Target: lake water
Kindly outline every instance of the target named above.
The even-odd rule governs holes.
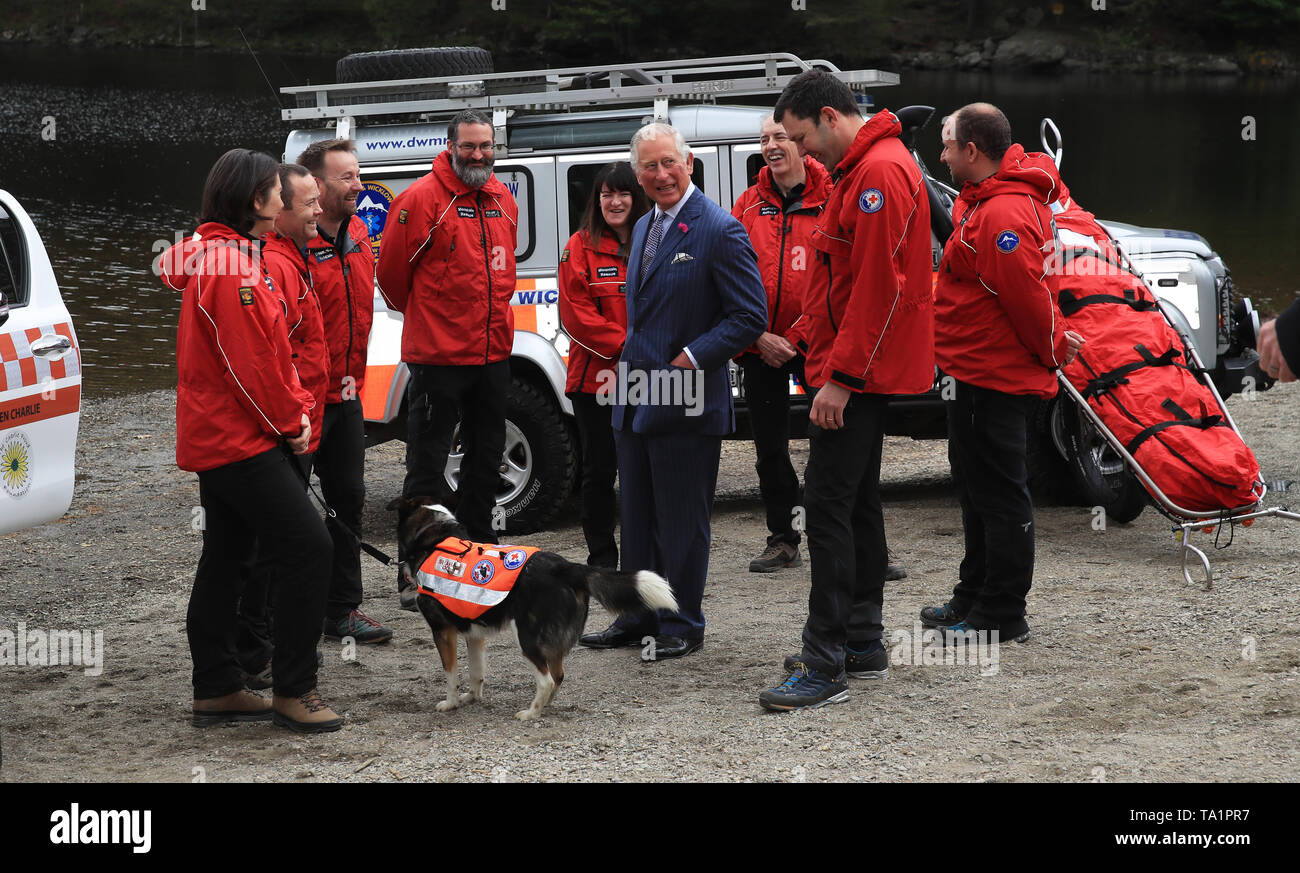
[[[174,345],[178,299],[154,278],[149,267],[161,241],[192,230],[204,179],[214,159],[231,147],[250,147],[281,155],[289,125],[280,121],[276,96],[250,56],[174,50],[71,50],[0,45],[0,185],[20,199],[40,228],[82,342],[86,391],[94,397],[175,386]],[[990,100],[1006,110],[1019,142],[1038,148],[1038,120],[1049,114],[1064,131],[1063,177],[1080,203],[1103,218],[1195,231],[1205,236],[1230,265],[1237,289],[1261,306],[1285,307],[1300,289],[1289,257],[1300,233],[1300,180],[1293,146],[1300,141],[1300,81],[1280,79],[1080,75],[1064,78],[1012,74],[904,72],[903,85],[873,93],[877,108],[927,103],[943,114],[971,100]],[[259,56],[274,86],[333,81],[333,58]],[[923,157],[940,178],[937,117],[922,134]],[[1255,119],[1255,140],[1242,139],[1244,116]],[[43,119],[55,118],[55,139],[42,140]]]

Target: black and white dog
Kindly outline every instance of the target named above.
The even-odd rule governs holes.
[[[447,698],[435,706],[440,713],[482,698],[485,670],[485,636],[515,627],[523,654],[536,669],[536,694],[530,706],[516,714],[520,720],[537,719],[554,697],[564,677],[563,657],[574,647],[585,625],[591,596],[617,616],[657,609],[677,610],[677,603],[668,582],[650,571],[626,573],[576,564],[554,553],[538,551],[525,559],[521,548],[504,553],[507,569],[526,559],[510,592],[471,620],[455,613],[423,588],[437,580],[418,573],[437,550],[439,565],[463,577],[468,570],[474,586],[492,578],[493,571],[484,555],[502,558],[496,547],[469,543],[467,532],[450,511],[428,498],[411,497],[392,500],[387,509],[399,511],[398,534],[406,559],[400,564],[402,574],[412,585],[421,584],[418,607],[430,625],[446,676]],[[460,695],[457,677],[457,635],[466,637],[469,672],[469,692]],[[472,547],[463,555],[452,555],[447,549],[457,550]],[[464,541],[437,548],[451,537]],[[476,593],[472,585],[461,583],[472,596]],[[484,598],[487,603],[499,593]]]

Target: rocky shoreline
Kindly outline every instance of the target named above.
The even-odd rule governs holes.
[[[1109,29],[1062,30],[1055,27],[1031,27],[1016,30],[1003,20],[993,25],[992,34],[981,38],[940,39],[897,47],[885,54],[868,59],[864,64],[890,70],[1025,71],[1050,75],[1085,73],[1136,73],[1165,75],[1237,76],[1241,75],[1300,76],[1300,54],[1277,48],[1228,47],[1215,51],[1169,49],[1150,43],[1137,43],[1133,36]],[[56,45],[77,48],[175,48],[219,52],[246,52],[245,46],[200,39],[179,44],[174,40],[122,32],[113,28],[84,26],[61,29],[33,25],[0,30],[0,44]],[[321,43],[306,44],[276,41],[277,50],[287,53],[330,53]],[[341,56],[352,50],[367,50],[374,47],[332,48]]]

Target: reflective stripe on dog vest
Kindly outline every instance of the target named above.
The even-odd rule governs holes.
[[[500,603],[508,596],[523,568],[538,548],[477,543],[450,536],[438,544],[417,572],[418,590],[433,597],[454,614],[467,619],[474,619]]]

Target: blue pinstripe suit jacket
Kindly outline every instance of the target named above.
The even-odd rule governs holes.
[[[740,222],[696,188],[667,228],[643,283],[640,278],[642,254],[654,209],[638,220],[631,237],[626,289],[627,333],[621,359],[620,379],[638,369],[650,379],[665,377],[672,369],[669,364],[686,346],[704,372],[703,411],[692,416],[684,404],[616,404],[612,411],[613,428],[644,434],[685,432],[725,436],[736,429],[728,365],[729,360],[753,344],[767,326],[767,299],[749,238]]]

